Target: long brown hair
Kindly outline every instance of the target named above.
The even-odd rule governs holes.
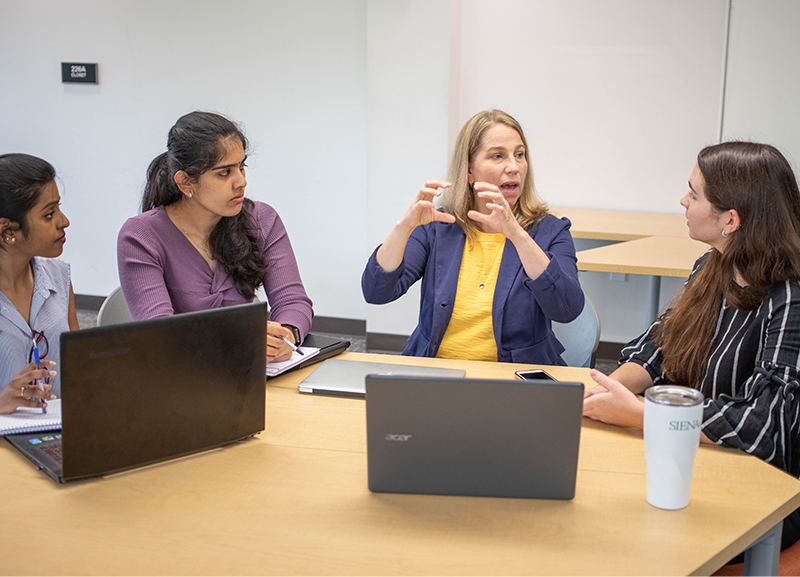
[[[445,212],[454,215],[471,243],[478,225],[466,215],[475,205],[475,194],[469,181],[469,168],[482,143],[485,132],[496,124],[502,124],[514,129],[519,135],[523,143],[526,162],[528,167],[520,196],[513,208],[513,212],[520,225],[526,230],[536,222],[549,213],[546,204],[540,200],[535,192],[528,146],[521,126],[512,116],[500,110],[481,111],[468,120],[462,128],[456,141],[449,169],[448,178],[452,186],[444,192],[441,205]]]
[[[698,155],[697,163],[705,181],[705,195],[716,211],[737,210],[742,227],[730,235],[722,253],[713,248],[703,268],[688,280],[676,305],[666,313],[656,331],[656,341],[663,350],[662,368],[668,378],[678,384],[699,387],[704,377],[719,312],[723,300],[738,310],[755,310],[775,283],[800,280],[800,193],[792,169],[782,154],[774,146],[747,142],[728,142],[704,148]],[[740,287],[734,280],[737,271],[748,286]]]

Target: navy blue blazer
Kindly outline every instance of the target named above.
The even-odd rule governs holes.
[[[551,260],[547,268],[535,281],[527,277],[513,242],[506,240],[493,300],[492,319],[499,361],[504,362],[558,365],[565,365],[560,355],[565,350],[552,332],[551,321],[570,322],[582,312],[585,298],[578,280],[576,256],[568,219],[548,215],[531,227],[529,234]],[[404,294],[413,283],[422,278],[420,311],[418,324],[408,341],[404,355],[435,357],[450,320],[456,296],[458,278],[466,235],[458,224],[433,222],[416,228],[410,236],[401,265],[390,273],[385,272],[376,261],[377,248],[372,254],[362,276],[362,291],[367,302],[373,304],[384,304],[395,300]]]

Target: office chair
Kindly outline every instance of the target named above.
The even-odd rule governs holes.
[[[578,317],[569,323],[562,323],[552,322],[552,330],[565,349],[561,356],[568,366],[583,367],[594,367],[601,333],[600,321],[595,309],[588,297],[586,297],[584,308]]]
[[[104,301],[98,313],[97,320],[97,326],[102,326],[133,321],[120,286],[116,287]]]

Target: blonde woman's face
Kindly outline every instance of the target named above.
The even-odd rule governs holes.
[[[484,133],[481,144],[469,166],[469,183],[483,182],[497,186],[508,203],[512,206],[516,203],[522,191],[528,168],[525,152],[525,148],[519,133],[514,129],[503,124],[495,124]]]

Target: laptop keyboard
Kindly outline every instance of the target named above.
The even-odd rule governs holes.
[[[41,452],[55,463],[60,466],[62,465],[62,447],[61,443],[60,443],[41,448]]]
[[[36,450],[48,458],[60,467],[62,464],[62,449],[61,432],[55,432],[46,434],[40,437],[31,438],[28,442],[34,445],[43,444],[43,446],[37,447]]]

